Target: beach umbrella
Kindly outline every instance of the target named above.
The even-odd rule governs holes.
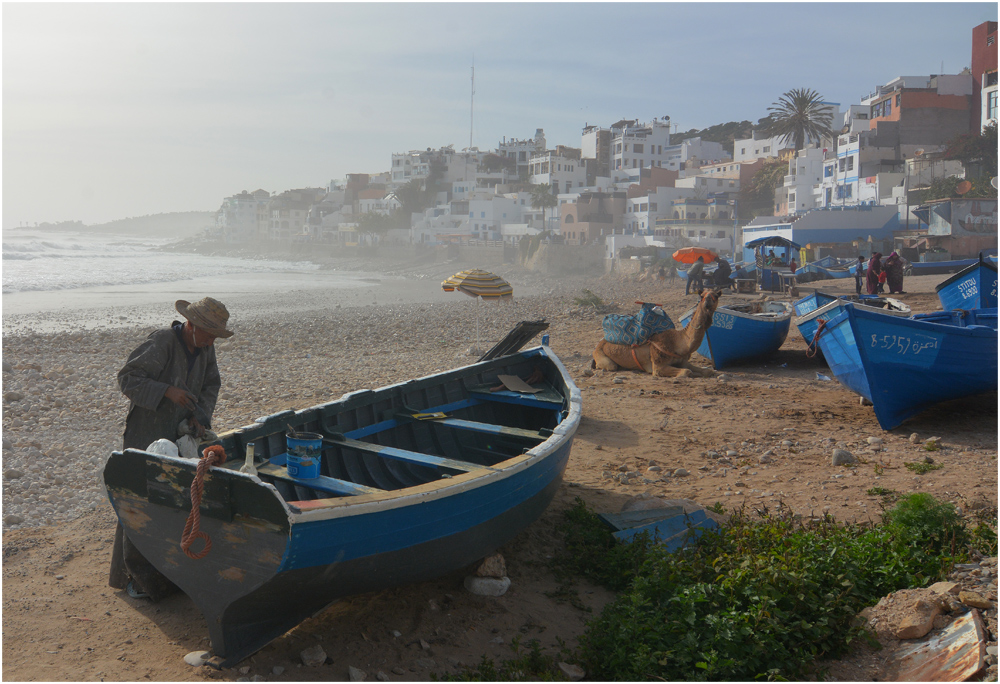
[[[674,252],[672,256],[675,261],[687,264],[693,264],[699,257],[703,257],[705,263],[710,263],[719,257],[716,253],[706,248],[698,247],[685,247]]]
[[[479,347],[479,302],[483,299],[500,301],[513,298],[513,288],[506,280],[491,272],[479,269],[468,269],[449,277],[442,282],[442,289],[447,292],[458,291],[477,299],[476,325],[477,341],[477,350]]]

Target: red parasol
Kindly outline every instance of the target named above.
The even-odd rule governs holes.
[[[699,257],[703,257],[705,263],[710,263],[719,257],[716,253],[706,248],[696,247],[685,247],[674,252],[672,256],[675,261],[687,264],[693,264]]]

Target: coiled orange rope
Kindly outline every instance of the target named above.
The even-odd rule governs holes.
[[[809,344],[807,348],[807,357],[814,358],[819,349],[818,344],[818,340],[824,329],[827,321],[824,319],[820,319],[817,324],[817,328],[813,339]]]
[[[187,556],[196,560],[203,558],[208,554],[212,546],[211,539],[207,533],[200,531],[200,507],[204,486],[204,478],[210,466],[220,465],[226,461],[226,454],[222,445],[213,445],[205,449],[201,458],[198,463],[195,477],[190,488],[192,507],[183,531],[180,546]],[[190,547],[196,538],[203,538],[205,543],[204,548],[199,552],[191,552]]]

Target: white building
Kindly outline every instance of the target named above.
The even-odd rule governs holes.
[[[543,129],[538,128],[533,139],[510,139],[504,138],[502,142],[497,145],[496,154],[503,157],[514,160],[516,166],[515,177],[529,173],[529,169],[531,157],[546,150],[546,142]]]
[[[819,195],[815,190],[821,183],[824,170],[824,151],[816,148],[804,148],[791,156],[788,163],[788,171],[783,180],[783,192],[787,205],[786,212],[790,215],[802,213],[817,207],[820,199]]]
[[[651,190],[648,194],[627,199],[625,212],[623,220],[626,232],[641,234],[652,233],[656,225],[657,219],[672,218],[672,200],[693,197],[694,193],[693,189],[664,186]]]
[[[221,229],[226,242],[241,242],[267,236],[269,221],[268,204],[270,200],[270,192],[259,189],[251,193],[245,191],[224,199],[217,217],[217,225]]]
[[[610,161],[611,172],[629,169],[665,166],[664,148],[670,148],[670,124],[668,119],[661,120],[654,118],[650,124],[640,124],[636,121],[622,121],[612,126]]]
[[[586,186],[586,170],[580,159],[560,154],[556,151],[547,151],[532,156],[530,160],[530,182],[534,184],[543,184],[549,186],[554,194],[567,193],[577,188],[582,188]]]

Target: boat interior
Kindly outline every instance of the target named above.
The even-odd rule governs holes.
[[[966,328],[975,327],[986,327],[996,330],[998,326],[997,309],[975,309],[971,310],[959,309],[918,314],[911,316],[914,320]]]
[[[392,386],[347,394],[337,400],[299,411],[286,411],[257,419],[257,423],[226,434],[219,439],[230,458],[223,468],[238,469],[245,464],[247,446],[253,444],[254,463],[259,479],[272,484],[288,504],[380,493],[422,485],[466,473],[489,473],[503,467],[501,463],[518,456],[546,440],[568,413],[568,390],[558,367],[544,354],[531,355],[513,355]],[[289,475],[287,440],[288,432],[321,435],[319,476],[306,479]]]
[[[789,315],[791,310],[789,306],[782,302],[762,301],[735,304],[729,304],[719,308],[762,318],[779,317]]]

